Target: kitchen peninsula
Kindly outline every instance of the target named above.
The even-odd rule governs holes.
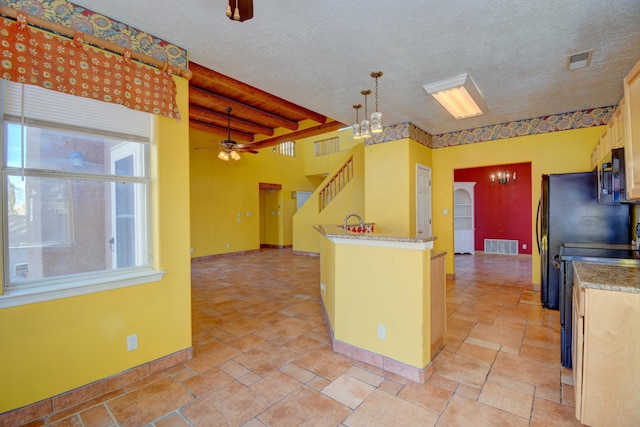
[[[424,382],[431,374],[431,360],[443,346],[446,316],[445,265],[446,252],[433,252],[434,237],[421,238],[374,233],[353,233],[333,224],[315,227],[322,235],[320,247],[321,281],[321,295],[325,317],[332,341],[334,351],[362,361],[418,382]]]

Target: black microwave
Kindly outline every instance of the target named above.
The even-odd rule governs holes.
[[[600,203],[606,204],[617,203],[637,203],[634,201],[628,201],[626,195],[625,167],[624,150],[623,148],[612,149],[612,157],[610,162],[603,163],[598,177],[599,185],[598,199]]]

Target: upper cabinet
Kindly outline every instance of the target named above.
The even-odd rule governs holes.
[[[632,69],[624,79],[624,102],[622,111],[623,129],[623,136],[625,152],[625,164],[627,199],[632,200],[640,200],[640,60]]]

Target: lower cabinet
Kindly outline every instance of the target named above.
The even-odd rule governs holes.
[[[475,254],[475,234],[473,229],[454,229],[454,252],[460,254],[468,253],[469,254]]]
[[[640,323],[640,294],[582,287],[575,285],[574,289],[573,302],[573,324],[572,351],[576,417],[581,423],[592,426],[625,426],[640,425],[640,334],[638,330]]]

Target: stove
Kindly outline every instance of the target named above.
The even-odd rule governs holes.
[[[559,304],[561,331],[561,359],[562,365],[568,368],[572,368],[571,342],[572,338],[572,305],[573,283],[573,265],[571,261],[577,260],[581,261],[624,265],[640,268],[640,251],[630,245],[618,244],[596,244],[574,243],[565,243],[560,248],[560,253],[554,257],[554,264],[559,270]]]

